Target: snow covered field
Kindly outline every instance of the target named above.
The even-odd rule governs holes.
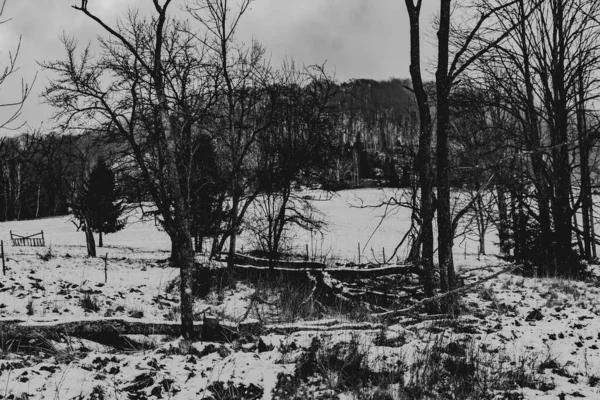
[[[410,396],[401,387],[425,382],[425,366],[441,368],[438,383],[458,373],[461,361],[466,364],[470,381],[490,385],[488,399],[557,399],[562,392],[568,397],[600,398],[600,286],[597,280],[577,282],[503,275],[466,294],[461,303],[462,316],[457,320],[406,318],[382,324],[371,318],[357,330],[338,323],[358,323],[342,315],[328,315],[322,329],[298,320],[299,332],[264,331],[223,343],[196,342],[190,350],[178,338],[156,335],[126,335],[138,350],[126,351],[92,341],[66,336],[36,339],[26,344],[0,334],[0,399],[230,399],[313,398],[370,399],[376,390],[398,399],[437,398],[436,392]],[[156,229],[153,221],[142,222],[131,216],[126,230],[105,237],[105,247],[97,253],[102,256],[108,253],[107,278],[105,283],[104,260],[86,258],[85,238],[66,217],[29,221],[0,223],[0,237],[5,243],[8,271],[0,280],[0,325],[19,319],[27,324],[118,318],[144,322],[177,320],[179,296],[165,290],[179,272],[166,266],[170,245],[167,235]],[[327,252],[351,260],[356,257],[358,242],[364,247],[379,221],[382,209],[354,208],[349,205],[373,204],[391,194],[378,188],[341,192],[329,201],[315,201],[330,221],[321,245]],[[200,320],[205,314],[236,324],[244,318],[256,288],[248,283],[238,283],[235,289],[227,289],[196,301],[195,308]],[[361,362],[371,371],[367,382],[373,382],[373,388],[353,389],[328,361],[327,351],[346,349],[349,343],[356,345],[355,353],[364,355]],[[466,284],[502,269],[500,261],[492,256],[476,257],[476,242],[468,242],[466,260],[463,245],[455,247],[455,260]],[[384,248],[388,255],[408,228],[410,213],[401,209],[384,221],[368,243],[376,254]],[[288,384],[310,352],[320,361],[315,364],[316,375],[303,379],[298,397],[291,396]],[[12,247],[9,230],[22,235],[44,231],[47,247]],[[262,317],[259,308],[248,314],[249,319]],[[296,238],[301,249],[311,236]],[[315,350],[314,337],[320,337],[320,349]],[[502,390],[491,384],[500,380],[504,381]],[[488,235],[491,250],[496,236]]]

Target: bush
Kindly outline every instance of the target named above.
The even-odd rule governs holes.
[[[337,389],[341,390],[350,389],[356,389],[361,387],[368,386],[372,374],[366,362],[366,352],[361,350],[357,339],[354,337],[348,342],[340,342],[330,347],[324,345],[322,341],[316,336],[312,341],[310,346],[300,359],[296,367],[296,377],[306,382],[312,375],[317,375],[323,378],[331,389]]]
[[[97,312],[100,310],[100,306],[98,301],[96,297],[91,295],[90,293],[85,293],[84,292],[83,297],[80,298],[79,305],[87,312]]]
[[[553,265],[545,259],[544,255],[548,246],[547,242],[542,244],[540,224],[534,219],[528,218],[524,224],[523,240],[521,244],[520,254],[508,258],[513,260],[517,263],[523,264],[522,273],[526,276],[540,276],[544,277],[560,275],[562,271],[555,271]],[[575,278],[580,276],[585,270],[585,266],[580,255],[573,249],[569,249],[568,258],[570,261],[567,278]],[[516,239],[513,231],[513,236],[510,241],[510,248],[514,248]]]

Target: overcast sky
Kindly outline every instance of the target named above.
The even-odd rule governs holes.
[[[408,77],[409,31],[408,18],[403,0],[255,0],[240,24],[238,39],[249,43],[253,37],[265,46],[275,64],[285,57],[293,58],[298,63],[311,64],[324,62],[340,81],[356,78],[386,79],[392,77]],[[62,31],[77,38],[83,43],[94,40],[99,31],[93,22],[70,6],[81,0],[8,0],[2,19],[12,18],[0,27],[0,65],[4,68],[9,49],[13,51],[20,35],[22,39],[21,52],[18,59],[19,73],[12,77],[11,85],[5,85],[0,92],[0,104],[17,98],[20,79],[30,80],[37,72],[38,76],[32,96],[28,100],[21,119],[38,128],[43,122],[45,128],[51,128],[52,109],[42,103],[38,96],[47,83],[48,75],[41,71],[36,61],[48,61],[62,57],[63,53],[59,37]],[[89,0],[89,8],[105,20],[112,22],[129,7],[138,7],[149,11],[152,0]],[[422,18],[422,26],[429,26],[437,1],[425,0]],[[425,45],[424,59],[431,56],[431,46]],[[181,6],[185,0],[174,0],[174,6]]]

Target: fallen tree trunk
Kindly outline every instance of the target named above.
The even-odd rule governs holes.
[[[280,324],[267,325],[268,332],[284,333],[287,334],[302,331],[314,331],[325,332],[340,331],[363,330],[380,330],[385,326],[379,323],[375,324],[366,322],[362,323],[345,323],[332,325],[312,324],[308,322],[306,323]]]
[[[393,266],[389,266],[370,268],[359,269],[355,268],[337,268],[327,269],[326,272],[337,279],[347,279],[351,278],[358,279],[371,279],[384,276],[395,275],[417,274],[418,270],[414,265],[395,265]]]
[[[58,338],[65,336],[81,338],[109,345],[121,344],[123,340],[118,338],[124,335],[157,335],[180,336],[180,323],[168,321],[147,321],[128,318],[105,318],[103,319],[87,319],[64,321],[28,321],[15,319],[7,320],[0,319],[0,336],[8,340],[12,338],[17,338],[22,342],[40,338]],[[250,334],[285,333],[290,333],[302,331],[323,331],[374,330],[381,329],[384,325],[368,323],[340,323],[336,320],[309,321],[300,323],[286,323],[263,325],[255,320],[249,320],[236,324],[228,322],[221,323],[215,318],[206,317],[203,321],[194,321],[194,330],[200,340],[216,342],[230,341],[242,335]]]
[[[272,269],[284,271],[295,270],[325,270],[333,276],[337,278],[346,278],[369,279],[388,275],[413,273],[418,274],[418,268],[411,264],[399,265],[391,265],[368,268],[345,267],[337,268],[328,268],[326,264],[320,262],[296,260],[272,260],[240,254],[236,254],[234,258],[234,264],[235,268],[243,268],[247,267]]]
[[[264,267],[274,266],[276,268],[305,269],[324,269],[327,267],[325,263],[297,260],[271,260],[263,258],[254,257],[237,253],[236,252],[234,259],[234,265],[246,265]]]
[[[46,337],[59,334],[81,338],[92,338],[98,335],[162,335],[179,336],[181,332],[181,326],[179,322],[163,321],[147,321],[123,317],[124,318],[108,318],[86,319],[63,321],[45,321],[19,320],[15,319],[7,320],[0,319],[0,335],[7,337]],[[240,324],[226,323],[221,323],[215,318],[206,317],[203,321],[194,321],[194,334],[203,341],[220,341],[229,340],[238,336],[238,331],[249,332],[256,331],[261,328],[258,322],[249,321]]]
[[[242,276],[246,276],[252,274],[266,274],[270,273],[290,275],[302,274],[306,272],[317,273],[325,272],[337,279],[372,279],[384,276],[395,275],[401,274],[402,275],[417,273],[416,267],[411,265],[393,266],[360,269],[352,268],[337,268],[321,269],[306,267],[294,266],[296,267],[277,266],[273,268],[266,266],[247,264],[234,264],[234,270]]]

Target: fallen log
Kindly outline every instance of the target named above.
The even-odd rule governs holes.
[[[415,273],[416,274],[419,270],[414,266],[409,264],[407,265],[399,265],[369,268],[360,269],[354,268],[331,268],[326,270],[331,276],[337,279],[371,279],[384,276],[395,275],[403,275]]]
[[[263,267],[285,268],[296,269],[325,269],[327,264],[312,261],[294,260],[278,260],[274,259],[272,260],[245,255],[236,253],[234,257],[234,264],[239,265],[245,265]]]
[[[23,343],[42,338],[58,338],[66,336],[85,339],[115,347],[121,347],[128,342],[124,335],[155,335],[180,336],[180,323],[168,321],[146,321],[123,317],[124,318],[89,318],[58,321],[54,320],[36,320],[0,319],[0,336],[8,340],[15,338]],[[194,321],[194,330],[201,341],[221,342],[230,341],[240,336],[250,334],[284,333],[286,334],[303,331],[317,331],[321,332],[359,330],[375,330],[384,328],[382,324],[365,323],[341,323],[335,319],[289,323],[284,323],[263,325],[257,320],[247,320],[237,324],[226,322],[220,322],[215,318],[206,317],[203,321]]]
[[[411,273],[418,274],[419,271],[417,267],[411,264],[399,265],[391,265],[368,268],[345,267],[335,268],[328,268],[326,264],[320,262],[296,260],[272,260],[244,255],[240,254],[236,254],[234,258],[234,264],[236,268],[242,268],[246,267],[257,268],[270,268],[274,270],[284,271],[297,270],[324,270],[336,278],[345,279],[349,278],[364,279],[370,279],[384,276],[400,274],[409,274]]]
[[[317,273],[321,271],[312,269],[290,268],[279,267],[271,268],[265,266],[243,265],[235,264],[233,267],[235,273],[237,277],[251,280],[258,279],[271,279],[281,277],[288,279],[299,279],[305,282],[307,273]]]
[[[313,331],[324,332],[340,331],[359,330],[379,330],[384,328],[384,325],[379,323],[375,324],[366,322],[360,323],[346,323],[330,325],[310,323],[309,321],[304,323],[277,324],[267,325],[266,327],[269,332],[283,333],[287,334],[297,332]]]
[[[180,322],[162,321],[148,321],[124,317],[117,318],[94,318],[63,320],[22,320],[12,319],[8,320],[0,319],[0,335],[7,337],[43,337],[61,334],[74,337],[90,339],[95,341],[103,335],[107,336],[132,335],[162,335],[179,336],[181,332],[181,326]],[[220,323],[216,318],[205,317],[203,321],[194,321],[194,332],[199,339],[205,341],[223,341],[230,340],[238,336],[240,332],[249,333],[260,330],[259,322],[249,321],[238,324],[228,323]]]

